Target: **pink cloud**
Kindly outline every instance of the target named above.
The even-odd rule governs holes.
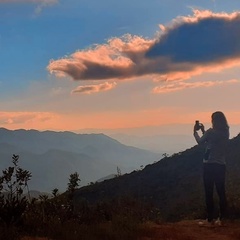
[[[54,61],[53,59],[48,66],[48,70],[52,73],[63,76],[66,74],[71,76],[75,80],[91,80],[114,79],[122,79],[135,77],[137,73],[138,65],[140,59],[142,59],[146,51],[154,41],[141,38],[137,36],[126,35],[121,38],[113,38],[109,40],[107,44],[101,45],[97,45],[96,47],[89,49],[75,52],[68,58],[61,59]]]
[[[3,125],[21,124],[25,124],[36,121],[41,122],[45,122],[55,118],[56,117],[55,114],[54,114],[47,112],[0,112],[0,123]]]
[[[161,31],[156,39],[147,39],[140,36],[132,36],[128,34],[120,38],[112,38],[106,44],[98,45],[89,49],[84,49],[76,52],[67,57],[57,60],[51,60],[47,68],[50,72],[60,76],[69,76],[76,80],[105,80],[109,79],[114,80],[136,78],[150,76],[156,79],[165,80],[180,80],[188,79],[192,76],[201,74],[205,72],[218,72],[224,69],[236,66],[240,66],[240,47],[239,43],[240,39],[240,12],[229,13],[214,13],[210,11],[204,11],[194,10],[192,16],[186,16],[178,17],[166,26],[160,25]]]
[[[165,93],[174,92],[186,89],[193,88],[206,87],[221,86],[219,85],[233,84],[240,83],[240,81],[238,80],[232,79],[234,80],[218,81],[214,81],[196,82],[175,82],[167,83],[162,86],[158,86],[153,89],[153,93]]]
[[[116,85],[115,81],[114,83],[112,83],[106,82],[101,84],[95,85],[89,85],[83,86],[79,86],[71,92],[74,93],[79,93],[90,94],[99,92],[103,91],[107,91],[113,89]]]

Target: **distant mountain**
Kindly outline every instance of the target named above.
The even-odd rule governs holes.
[[[114,134],[110,134],[109,136],[128,146],[132,146],[147,150],[161,154],[161,155],[165,153],[170,154],[170,155],[177,152],[182,151],[194,145],[195,144],[195,140],[192,135],[174,134],[168,134],[145,136],[140,136],[125,134],[120,133],[116,133]]]
[[[165,153],[170,154],[170,155],[175,153],[189,148],[196,144],[195,140],[192,134],[193,124],[170,124],[155,126],[147,126],[131,128],[107,129],[85,129],[77,130],[77,132],[82,133],[103,133],[117,140],[123,144],[147,150],[158,153],[161,155]],[[230,131],[230,136],[233,137],[239,134],[240,125],[231,124]],[[212,123],[204,123],[206,129],[210,128]]]
[[[205,208],[204,199],[202,177],[202,159],[204,152],[203,146],[195,146],[184,151],[175,154],[170,157],[166,157],[156,163],[146,166],[143,170],[137,171],[109,180],[86,187],[80,188],[75,195],[76,201],[83,198],[92,203],[102,200],[118,198],[127,196],[152,205],[159,209],[161,216],[168,220],[173,220],[192,217],[199,217]],[[229,207],[234,210],[236,205],[240,206],[239,200],[240,192],[240,134],[229,141],[227,160],[227,195],[229,199]]]
[[[77,171],[80,175],[81,181],[81,185],[86,185],[87,183],[94,182],[101,178],[111,174],[117,173],[117,167],[119,167],[123,173],[129,172],[135,169],[139,169],[141,165],[145,165],[160,159],[161,156],[152,152],[124,145],[114,139],[102,134],[77,134],[70,132],[61,132],[47,131],[41,132],[34,130],[16,130],[12,131],[0,127],[0,171],[10,165],[12,154],[16,154],[20,155],[20,166],[32,172],[33,177],[29,183],[31,189],[42,191],[50,191],[54,188],[59,188],[60,191],[64,191],[67,186],[68,178],[70,174]]]

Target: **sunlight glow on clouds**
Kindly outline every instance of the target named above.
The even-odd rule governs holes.
[[[95,85],[91,85],[79,86],[71,92],[74,93],[81,93],[90,94],[99,92],[103,91],[107,91],[113,89],[116,85],[116,83],[114,82],[112,83],[106,82],[101,84]]]
[[[134,77],[138,75],[137,72],[139,68],[140,60],[143,59],[145,53],[148,48],[153,44],[154,40],[149,40],[141,38],[143,37],[133,36],[128,34],[120,38],[113,38],[109,40],[107,44],[102,45],[98,45],[93,48],[75,52],[69,58],[65,58],[54,61],[54,60],[49,63],[48,70],[52,73],[54,73],[58,76],[70,75],[74,80],[92,80],[115,79],[125,79]]]
[[[153,90],[153,93],[166,93],[173,92],[185,89],[193,88],[206,87],[210,87],[222,85],[227,84],[233,84],[240,83],[240,80],[238,80],[232,79],[234,80],[219,81],[215,81],[197,82],[175,82],[168,83],[162,86],[155,87]]]
[[[56,117],[53,113],[43,112],[0,112],[0,123],[3,125],[22,124],[28,124],[28,123],[37,121],[38,122],[45,122],[50,120]]]
[[[143,109],[135,111],[128,111],[128,110],[121,112],[117,111],[111,112],[95,112],[84,114],[80,113],[72,114],[59,114],[48,112],[0,112],[0,119],[1,127],[12,129],[18,129],[22,128],[27,129],[34,129],[43,130],[50,129],[58,131],[67,129],[73,131],[81,129],[93,128],[94,127],[100,129],[129,128],[133,128],[147,126],[158,126],[162,124],[192,124],[197,119],[201,119],[201,122],[208,123],[212,112],[208,110],[203,112],[189,111],[189,107],[161,107],[157,109]],[[231,124],[240,124],[240,111],[224,111],[228,119]]]
[[[105,44],[96,46],[90,49],[82,50],[78,51],[67,57],[57,60],[51,60],[48,66],[48,70],[58,76],[70,76],[75,80],[98,80],[115,79],[113,80],[136,78],[150,76],[155,79],[164,80],[185,80],[195,75],[199,75],[206,72],[219,72],[224,69],[233,67],[240,66],[240,46],[239,42],[240,38],[240,12],[226,13],[215,13],[208,11],[193,10],[193,16],[184,16],[178,17],[166,26],[160,25],[161,31],[156,39],[148,39],[138,36],[125,35],[121,38],[112,38]],[[185,88],[191,86],[186,83]],[[204,86],[200,84],[199,87]]]

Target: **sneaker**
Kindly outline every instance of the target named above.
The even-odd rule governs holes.
[[[202,220],[198,222],[198,225],[201,227],[214,227],[214,221],[209,221],[206,219],[207,220]]]

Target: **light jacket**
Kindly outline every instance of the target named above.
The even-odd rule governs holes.
[[[203,160],[204,163],[213,163],[226,164],[226,151],[227,145],[229,138],[229,130],[227,127],[226,130],[215,130],[212,128],[210,128],[200,137],[197,131],[194,132],[194,136],[198,144],[206,144],[206,148]]]

